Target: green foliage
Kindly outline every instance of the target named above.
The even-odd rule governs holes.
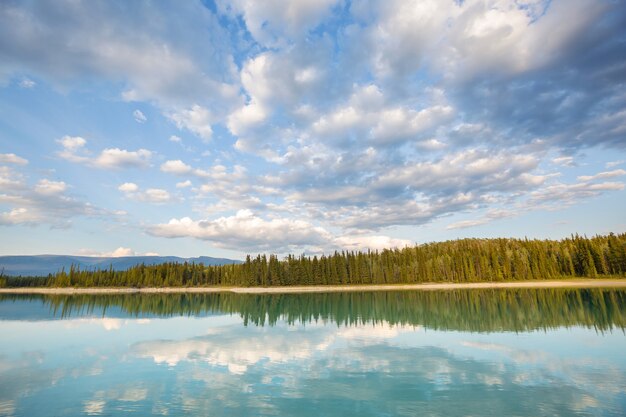
[[[244,263],[237,265],[209,266],[191,263],[168,263],[150,266],[139,265],[125,271],[103,270],[94,271],[80,270],[74,266],[46,278],[9,278],[6,286],[98,287],[245,286],[255,286],[397,284],[432,282],[468,282],[557,279],[565,277],[588,277],[626,275],[626,234],[590,237],[574,236],[560,241],[517,239],[466,239],[420,245],[402,249],[361,252],[339,252],[329,255],[311,257],[290,255],[281,261],[274,255],[247,256]]]

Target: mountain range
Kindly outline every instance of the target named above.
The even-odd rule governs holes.
[[[111,267],[115,270],[124,270],[139,264],[151,265],[172,262],[184,263],[185,262],[208,265],[238,264],[242,261],[223,258],[216,258],[204,256],[187,258],[172,256],[139,256],[117,257],[102,257],[59,255],[19,255],[17,256],[0,256],[0,274],[7,276],[44,276],[64,269],[69,270],[71,264],[83,270],[109,269]]]

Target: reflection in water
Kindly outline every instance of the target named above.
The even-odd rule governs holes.
[[[201,295],[60,296],[3,296],[0,302],[0,416],[79,415],[154,415],[399,416],[430,415],[434,416],[503,415],[531,416],[626,415],[626,338],[624,331],[626,312],[626,292],[613,290],[485,290],[475,291],[361,293],[289,295],[238,295],[229,293]]]
[[[274,325],[281,319],[290,324],[305,324],[318,321],[335,323],[344,326],[372,323],[419,325],[432,329],[476,331],[523,331],[572,326],[592,327],[599,330],[624,329],[626,322],[626,291],[606,289],[493,289],[488,290],[414,291],[327,293],[303,294],[264,294],[258,295],[225,293],[205,294],[66,295],[0,295],[0,319],[17,314],[23,319],[48,319],[52,318],[91,317],[146,317],[203,316],[219,314],[238,314],[246,325]]]

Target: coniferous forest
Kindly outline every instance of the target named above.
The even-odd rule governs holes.
[[[248,256],[243,264],[215,266],[189,263],[166,263],[152,266],[140,265],[124,271],[104,270],[80,270],[74,267],[43,277],[0,277],[0,286],[9,287],[102,287],[253,286],[397,284],[436,282],[461,282],[539,280],[581,277],[592,278],[603,276],[626,276],[626,233],[587,238],[576,235],[562,240],[494,239],[466,239],[426,244],[391,250],[360,252],[340,252],[319,256],[289,256],[281,260],[275,255]]]

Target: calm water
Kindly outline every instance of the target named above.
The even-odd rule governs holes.
[[[609,290],[472,290],[439,292],[409,292],[247,296],[228,294],[196,295],[66,296],[0,296],[0,416],[136,415],[285,416],[552,416],[557,415],[626,416],[626,292]]]

